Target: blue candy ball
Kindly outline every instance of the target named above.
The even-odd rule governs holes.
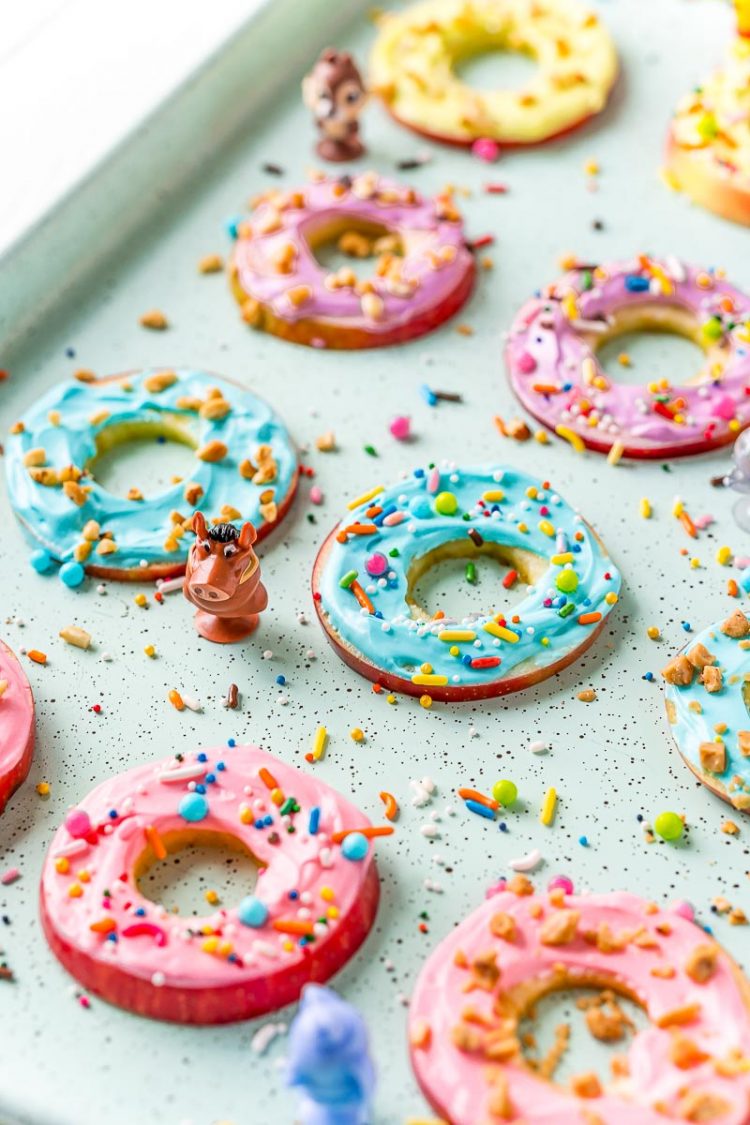
[[[243,898],[240,902],[238,908],[238,917],[240,922],[244,925],[255,928],[259,928],[266,922],[269,912],[267,907],[260,899],[253,895],[250,895]]]
[[[54,566],[54,560],[48,551],[42,548],[33,551],[29,558],[30,565],[37,573],[42,574],[48,573]]]
[[[60,567],[59,574],[60,579],[68,588],[75,588],[81,585],[84,580],[85,574],[84,568],[78,561],[70,561],[65,563]]]
[[[192,792],[185,795],[180,801],[178,808],[178,813],[183,819],[189,822],[198,822],[204,819],[208,815],[209,809],[209,804],[206,797],[196,792]]]
[[[341,847],[342,853],[344,857],[352,861],[360,861],[365,858],[368,853],[369,847],[368,839],[361,832],[353,832],[346,836],[342,842]]]
[[[423,519],[432,518],[434,514],[431,503],[426,496],[419,495],[412,498],[409,502],[409,508],[412,514],[417,517]]]

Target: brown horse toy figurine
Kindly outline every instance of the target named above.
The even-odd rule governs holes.
[[[253,524],[247,521],[239,532],[232,523],[220,523],[208,529],[203,513],[194,512],[193,527],[196,537],[188,557],[184,587],[185,597],[198,608],[194,618],[195,627],[201,636],[215,643],[232,643],[248,637],[257,627],[260,613],[268,606],[267,592],[260,580],[259,560],[251,547],[257,535]]]

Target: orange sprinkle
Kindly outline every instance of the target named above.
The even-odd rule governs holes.
[[[488,797],[480,792],[470,788],[462,787],[457,790],[458,796],[465,800],[472,800],[496,812],[499,807],[498,802],[492,798]]]
[[[272,924],[274,929],[278,932],[294,935],[312,935],[313,931],[313,923],[309,921],[292,919],[275,919]]]
[[[343,529],[345,533],[353,535],[369,535],[378,533],[379,529],[374,523],[366,524],[356,523],[349,525]]]
[[[372,691],[377,694],[381,693],[383,689],[379,683],[372,683]]]
[[[342,543],[342,544],[347,542],[348,538],[346,531],[340,531],[336,534],[336,538],[337,542]]]
[[[353,828],[336,832],[331,835],[331,839],[333,843],[341,843],[345,837],[353,833],[359,833],[369,839],[394,834],[394,829],[391,825],[385,826],[370,826],[359,828]]]
[[[351,583],[349,588],[354,595],[359,604],[371,614],[375,615],[375,608],[371,600],[358,581],[354,580]]]
[[[680,510],[679,517],[678,517],[686,532],[691,538],[697,538],[698,534],[696,527],[686,510]]]
[[[34,662],[41,665],[46,665],[47,659],[46,654],[36,649],[32,649],[27,652],[28,658]]]
[[[550,395],[560,393],[562,388],[558,386],[550,384],[542,384],[538,383],[532,385],[532,390],[537,393]]]
[[[383,511],[382,506],[374,505],[366,510],[365,514],[368,519],[373,519]]]
[[[381,801],[385,803],[384,816],[390,821],[395,820],[399,812],[399,807],[398,803],[393,795],[387,791],[383,791],[379,794]]]
[[[267,768],[261,767],[258,772],[260,778],[269,790],[272,790],[280,788],[277,781]]]
[[[445,616],[444,611],[438,609],[432,616],[432,620],[435,621],[442,620]]]
[[[116,930],[116,923],[113,917],[106,916],[90,924],[89,929],[96,933],[106,934]]]
[[[167,855],[167,851],[162,839],[157,830],[153,825],[145,826],[144,833],[157,860],[163,860]]]
[[[168,696],[170,704],[178,711],[185,711],[185,705],[182,701],[182,697],[178,691],[175,691],[173,687]]]
[[[595,611],[582,614],[578,617],[578,623],[581,625],[588,625],[599,621],[603,618],[601,612]]]

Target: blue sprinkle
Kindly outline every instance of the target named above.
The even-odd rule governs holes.
[[[636,818],[639,823],[643,822],[644,819],[643,814],[638,813]]]
[[[433,407],[437,405],[437,397],[435,394],[427,384],[422,384],[420,387],[420,393],[424,400],[428,405]]]
[[[383,619],[383,615],[382,611],[378,610],[377,609],[374,615],[376,619],[380,619],[381,620]]]
[[[67,358],[74,358],[76,354],[74,347],[67,347],[65,350],[65,354]]]
[[[50,553],[42,547],[33,551],[29,557],[29,561],[31,566],[37,573],[42,574],[48,573],[55,568],[55,563]]]
[[[690,623],[685,621],[684,620],[681,624],[684,631],[689,632],[690,632],[692,628]]]
[[[117,942],[119,936],[115,932],[111,932],[106,935],[106,940],[114,942]]]
[[[261,819],[257,819],[254,823],[254,827],[257,829],[262,829],[264,826],[264,822],[262,818]]]
[[[311,835],[317,834],[319,826],[321,810],[319,806],[315,806],[310,809],[308,826],[308,830]]]
[[[178,813],[185,820],[189,822],[197,822],[202,820],[209,814],[209,804],[205,797],[201,795],[197,791],[185,794],[180,801],[178,807]]]
[[[587,847],[589,842],[587,837],[584,835],[579,837],[578,841],[581,846]]]
[[[417,468],[413,470],[413,474],[415,478],[420,479],[425,476],[425,470],[421,468]]]
[[[197,759],[199,762],[204,763],[208,760],[208,755],[204,752],[202,752],[198,754]]]
[[[139,917],[143,917],[146,915],[146,911],[144,907],[140,907],[135,910],[135,915]]]
[[[627,275],[624,282],[626,290],[630,292],[644,292],[648,291],[650,287],[650,283],[648,278],[643,277],[636,275]]]
[[[118,815],[116,810],[115,809],[111,809],[108,811],[108,815],[110,819],[116,819]]]
[[[642,680],[649,682],[654,682],[654,674],[649,671],[642,676]]]
[[[381,526],[386,518],[395,512],[398,509],[394,503],[388,506],[371,521],[377,526]]]
[[[224,223],[224,227],[227,234],[235,241],[238,237],[238,227],[243,221],[243,216],[238,215],[227,218]]]
[[[293,901],[297,900],[299,896],[299,892],[296,890],[290,890],[288,894],[289,899]]]
[[[286,685],[286,679],[284,675],[281,674],[276,677],[276,683],[281,686]]]
[[[465,802],[466,807],[472,812],[487,819],[491,819],[494,820],[495,816],[494,811],[486,806],[476,801],[468,799]]]
[[[270,815],[266,815],[263,820],[263,824],[266,826],[269,826],[273,824],[273,817]]]
[[[206,789],[205,785],[201,784],[196,784],[195,788],[195,792],[202,795],[206,793]]]
[[[462,663],[466,666],[470,666],[472,661],[472,657],[467,654],[462,657]]]
[[[232,963],[233,963],[237,962],[238,958],[237,954],[233,952],[228,955],[227,960]]]
[[[581,552],[582,548],[581,549],[581,544],[577,543],[575,543],[572,547],[572,552],[577,554]]]
[[[507,823],[503,821],[499,822],[499,830],[502,832],[507,832],[508,830]]]
[[[205,780],[207,784],[212,784],[216,782],[216,777],[214,773],[209,773],[205,775]]]
[[[233,738],[231,738],[227,740],[227,744],[230,748],[234,748],[236,745],[236,740]]]
[[[226,768],[225,762],[221,760],[216,763],[216,767],[217,771],[221,772],[225,770]]]
[[[570,391],[572,388],[572,383],[568,382],[564,384],[563,383],[562,390],[565,392]]]
[[[309,944],[309,939],[308,935],[303,935],[299,940],[299,946],[303,947]]]

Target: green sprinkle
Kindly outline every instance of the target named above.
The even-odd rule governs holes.
[[[394,548],[389,551],[389,557],[393,557],[394,558],[400,557],[400,552],[398,548]]]
[[[364,452],[370,456],[375,457],[379,456],[374,446],[370,444],[366,444],[363,448],[364,448]]]
[[[466,564],[466,580],[473,585],[477,583],[477,577],[476,566],[472,561]]]
[[[584,291],[589,291],[593,286],[593,281],[592,274],[590,270],[584,270],[582,278],[582,287]]]
[[[560,609],[558,614],[562,619],[568,616],[575,610],[575,603],[569,602]]]
[[[295,798],[293,797],[288,797],[279,810],[279,815],[287,815],[291,813],[295,813],[300,811],[300,807]]]
[[[339,586],[342,588],[349,588],[357,578],[358,574],[357,570],[352,570],[343,575],[339,582]]]

